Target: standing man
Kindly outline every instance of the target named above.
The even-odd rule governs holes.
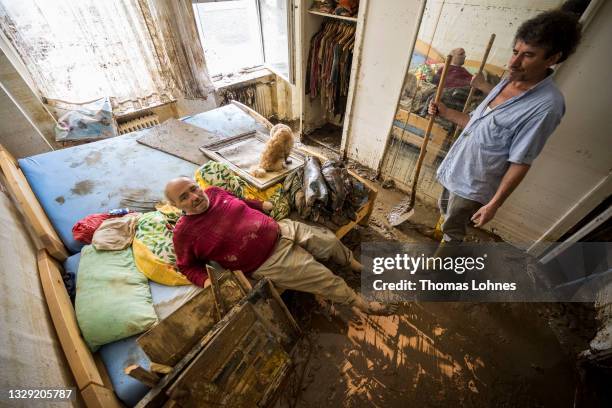
[[[497,211],[523,179],[548,138],[558,125],[565,112],[564,98],[552,80],[552,66],[567,59],[575,50],[579,42],[581,26],[574,15],[556,9],[538,15],[522,24],[515,35],[512,55],[508,63],[509,73],[494,89],[479,76],[474,77],[471,84],[489,95],[470,115],[448,108],[442,103],[429,105],[429,114],[437,114],[463,128],[462,132],[439,167],[437,177],[444,189],[439,201],[440,209],[444,220],[442,228],[444,242],[460,242],[465,238],[467,224],[472,220],[476,227],[481,227],[494,218]]]

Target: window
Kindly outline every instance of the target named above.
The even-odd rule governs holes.
[[[201,40],[203,46],[210,75],[214,76],[238,71],[242,69],[262,65],[264,61],[259,25],[255,1],[249,0],[238,0],[209,3],[200,3],[194,4],[196,18]]]
[[[291,0],[224,0],[214,2],[201,0],[193,5],[198,29],[211,77],[236,72],[248,68],[264,65],[290,82],[294,83],[292,42],[293,22]]]
[[[176,85],[171,77],[161,70],[157,50],[149,35],[149,30],[138,3],[129,1],[108,1],[84,0],[77,2],[62,0],[51,2],[44,0],[24,0],[18,1],[0,0],[0,28],[22,59],[41,95],[47,98],[64,100],[75,103],[89,101],[106,96],[116,98],[116,103],[131,110],[171,101]]]

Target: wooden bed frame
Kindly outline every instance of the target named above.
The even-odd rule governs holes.
[[[41,283],[46,301],[56,332],[80,393],[87,407],[93,408],[118,407],[123,406],[114,392],[105,367],[98,354],[92,354],[82,338],[77,322],[75,311],[64,284],[62,266],[58,263],[68,258],[68,253],[31,189],[23,173],[18,167],[17,161],[0,144],[0,167],[5,177],[8,190],[18,209],[25,218],[27,225],[39,247],[37,257],[37,262]]]
[[[0,145],[0,168],[6,179],[8,190],[20,212],[24,215],[26,224],[39,248],[37,258],[38,269],[43,290],[48,308],[61,345],[81,395],[87,407],[94,408],[111,408],[123,406],[114,391],[105,367],[98,354],[92,354],[82,338],[77,322],[75,312],[63,282],[61,262],[67,258],[69,253],[63,244],[31,189],[15,158]],[[358,224],[366,225],[374,207],[377,190],[368,185],[364,179],[349,171],[350,174],[369,188],[369,201],[357,212],[357,221],[350,222],[335,232],[340,239]],[[260,122],[271,128],[272,124],[256,112],[241,104],[234,102],[239,107]],[[311,155],[321,156],[311,152],[306,152]]]

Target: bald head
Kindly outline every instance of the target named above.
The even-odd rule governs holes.
[[[449,53],[452,57],[451,62],[452,65],[462,66],[464,64],[466,55],[465,50],[462,48],[455,48]]]
[[[169,202],[189,215],[202,213],[208,209],[209,201],[207,196],[203,190],[199,187],[195,181],[187,177],[179,177],[169,181],[166,185],[164,193]]]

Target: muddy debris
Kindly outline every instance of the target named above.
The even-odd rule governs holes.
[[[92,192],[95,185],[93,181],[89,180],[82,180],[84,181],[77,182],[71,190],[72,193],[76,195],[86,195]]]
[[[381,185],[383,189],[390,189],[395,188],[395,181],[392,179],[387,179],[383,181],[382,185]]]
[[[293,356],[295,364],[286,389],[275,408],[300,407],[465,407],[572,407],[578,385],[575,356],[581,349],[585,349],[595,329],[592,310],[574,305],[514,303],[403,303],[397,316],[388,317],[372,316],[356,318],[348,307],[321,301],[310,295],[294,292],[282,296],[289,296],[288,305],[305,334]],[[359,258],[361,242],[396,240],[404,242],[429,242],[439,215],[434,207],[420,206],[417,218],[410,220],[409,228],[391,228],[386,221],[385,213],[398,198],[397,191],[381,189],[369,225],[351,232],[343,241]],[[331,270],[344,278],[353,289],[360,291],[361,278],[342,267],[330,266]],[[498,238],[481,230],[472,234],[471,242],[493,242]]]

